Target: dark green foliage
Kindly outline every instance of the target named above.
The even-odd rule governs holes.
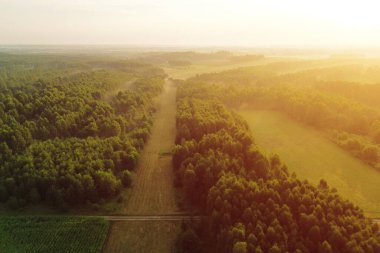
[[[0,202],[6,202],[8,207],[13,208],[22,207],[29,203],[45,202],[57,207],[65,208],[69,205],[85,204],[91,202],[95,203],[113,197],[119,193],[123,186],[130,186],[131,178],[127,171],[133,170],[137,163],[139,151],[147,140],[152,122],[151,118],[155,108],[152,100],[161,92],[165,76],[162,71],[145,64],[105,59],[69,60],[62,56],[54,61],[48,57],[44,59],[13,56],[6,60],[0,70],[4,85],[0,87]],[[115,93],[128,80],[134,82],[128,89]]]
[[[125,171],[122,171],[120,176],[122,184],[126,187],[129,187],[131,184],[132,183],[131,172],[127,170],[123,170]]]
[[[176,252],[179,253],[201,253],[202,251],[201,239],[198,236],[194,229],[190,227],[188,227],[183,230],[177,239],[176,246]]]
[[[173,159],[173,164],[176,175],[176,184],[183,187],[187,200],[198,205],[208,218],[203,222],[200,237],[217,252],[380,252],[380,233],[378,227],[365,218],[362,211],[351,203],[343,199],[322,180],[318,188],[305,181],[300,181],[294,174],[290,175],[287,169],[276,155],[268,159],[257,150],[245,122],[215,99],[218,90],[206,85],[190,83],[181,87],[178,92],[177,136]]]
[[[59,217],[40,217],[2,217],[0,220],[0,252],[19,252],[38,253],[65,252],[78,252],[76,253],[100,252],[106,237],[109,225],[107,221],[101,219],[91,218]]]

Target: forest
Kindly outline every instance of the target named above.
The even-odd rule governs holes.
[[[203,249],[207,252],[231,252],[235,253],[252,252],[317,252],[321,253],[334,252],[380,252],[380,232],[378,226],[365,217],[361,209],[350,202],[340,197],[338,192],[322,179],[318,185],[313,185],[306,180],[302,181],[284,165],[277,155],[265,157],[256,146],[245,121],[225,105],[242,98],[245,93],[251,101],[262,98],[256,94],[240,91],[241,87],[231,85],[227,94],[226,88],[201,81],[199,77],[181,84],[177,94],[177,135],[173,158],[173,165],[176,176],[175,185],[183,190],[186,200],[199,208],[207,217],[197,225],[186,225],[176,244],[179,252],[199,252]],[[248,91],[255,89],[247,86]]]
[[[0,253],[380,253],[380,1],[368,0],[345,1],[211,0],[0,0]]]
[[[156,109],[154,98],[161,93],[165,76],[163,71],[150,65],[126,60],[103,59],[98,56],[81,57],[68,55],[60,56],[27,56],[10,55],[1,58],[0,79],[0,201],[13,210],[30,204],[43,203],[64,210],[73,205],[94,204],[117,196],[123,188],[131,185],[131,173],[136,165],[139,153],[148,137],[152,123],[152,115]],[[125,85],[126,81],[133,83],[127,89],[117,92],[119,87]]]
[[[380,252],[380,229],[354,201],[345,199],[328,180],[323,178],[317,183],[302,179],[277,155],[268,155],[254,142],[255,131],[239,113],[240,108],[265,109],[284,114],[300,124],[312,127],[353,155],[375,168],[379,168],[379,104],[375,95],[378,90],[372,68],[360,72],[365,84],[356,82],[357,67],[339,65],[341,60],[294,60],[274,62],[259,55],[234,55],[227,52],[205,53],[177,52],[144,54],[134,60],[95,55],[31,55],[3,54],[0,61],[0,209],[11,214],[19,213],[23,216],[3,216],[0,222],[0,233],[7,235],[1,239],[4,250],[47,252],[59,249],[78,252],[123,251],[125,247],[146,248],[145,242],[160,238],[147,246],[168,250],[174,242],[177,253],[206,252],[258,253],[262,252],[375,253]],[[197,75],[187,80],[165,79],[169,76],[160,68],[148,63],[170,64],[180,72],[198,66],[199,62],[216,59],[228,66],[233,62],[262,60],[265,64],[214,73]],[[34,207],[46,206],[57,213],[62,212],[108,215],[106,205],[113,202],[121,203],[114,221],[104,217],[24,216]],[[169,222],[158,220],[174,213],[183,213],[187,218],[180,229],[181,219]],[[134,215],[149,216],[147,220],[122,220]],[[75,244],[75,238],[80,238],[85,243]],[[305,170],[311,161],[304,160]]]
[[[162,63],[168,63],[174,66],[189,66],[192,62],[196,63],[205,62],[224,62],[236,63],[243,62],[248,62],[262,59],[265,56],[257,54],[237,54],[233,52],[229,51],[204,52],[184,51],[179,51],[177,52],[151,52],[139,55],[137,59],[144,61],[157,64]]]

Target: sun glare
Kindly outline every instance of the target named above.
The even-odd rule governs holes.
[[[251,46],[285,45],[298,46],[308,45],[317,46],[376,46],[380,44],[380,20],[378,16],[379,2],[370,0],[356,1],[327,0],[315,1],[290,0],[286,1],[268,0],[239,0],[235,1],[197,0],[189,1],[179,0],[157,1],[152,0],[130,1],[111,0],[85,1],[78,2],[73,0],[63,1],[18,1],[0,0],[1,5],[0,12],[0,43],[64,44],[132,44],[188,45]]]

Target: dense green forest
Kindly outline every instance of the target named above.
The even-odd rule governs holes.
[[[289,69],[297,67],[298,63],[289,64],[287,67],[277,63],[261,66],[237,69],[214,74],[205,74],[191,79],[195,86],[199,83],[206,83],[216,90],[213,96],[218,97],[228,104],[237,108],[241,106],[248,106],[258,109],[268,109],[282,112],[296,120],[320,130],[329,138],[338,145],[360,159],[374,167],[380,169],[380,106],[377,95],[380,91],[380,86],[375,84],[366,84],[338,80],[343,76],[348,78],[350,72],[356,73],[360,70],[363,76],[363,70],[355,65],[299,71],[295,73],[281,74],[281,69]],[[364,72],[368,78],[375,78],[372,74],[376,67],[369,68]],[[273,69],[273,65],[278,66],[278,70]],[[223,96],[228,92],[229,96]]]
[[[328,183],[322,179],[317,187],[306,181],[300,181],[295,174],[289,174],[287,167],[282,164],[278,156],[267,158],[256,147],[246,123],[235,113],[223,105],[222,98],[227,102],[234,98],[233,94],[238,94],[239,100],[245,91],[238,92],[238,87],[229,87],[229,92],[223,87],[193,80],[181,85],[178,91],[176,145],[173,157],[173,164],[176,175],[175,184],[183,189],[187,201],[199,207],[208,217],[198,226],[185,226],[177,244],[179,252],[200,252],[203,247],[206,252],[232,252],[236,253],[251,252],[268,252],[272,253],[283,252],[317,252],[321,253],[334,252],[380,252],[380,228],[364,217],[363,212],[356,206],[339,196],[335,189],[329,187]],[[252,93],[248,93],[251,100],[256,99]]]
[[[151,117],[155,109],[154,98],[160,93],[163,86],[165,75],[162,71],[149,65],[131,61],[124,61],[95,57],[61,56],[26,56],[10,55],[1,58],[0,73],[0,201],[12,208],[18,208],[33,203],[43,202],[56,207],[65,208],[71,205],[94,203],[116,196],[124,186],[129,186],[131,182],[131,172],[135,167],[140,150],[147,139],[152,122]],[[125,89],[126,83],[133,83]]]

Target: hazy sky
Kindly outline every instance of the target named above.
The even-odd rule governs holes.
[[[117,44],[140,45],[168,45],[249,46],[317,46],[321,47],[332,46],[380,47],[380,5],[378,1],[364,0],[357,1],[341,0],[236,0],[121,0],[0,0],[0,44]]]

